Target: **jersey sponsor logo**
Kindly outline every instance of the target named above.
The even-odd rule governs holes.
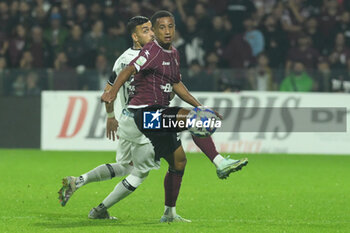
[[[161,120],[160,118],[161,114],[158,109],[157,111],[147,111],[143,112],[143,128],[146,129],[160,129],[161,127]]]
[[[143,66],[147,61],[147,59],[145,57],[141,56],[136,60],[136,64],[140,66]]]
[[[135,86],[130,83],[132,82],[129,82],[129,85],[127,87],[128,92],[130,93],[131,92],[135,92],[136,88]]]
[[[136,89],[134,85],[129,85],[128,90],[132,92],[134,92]]]
[[[129,80],[130,81],[128,81],[124,84],[126,87],[127,94],[128,98],[127,98],[126,102],[127,104],[130,95],[134,95],[135,93],[136,88],[134,84],[133,86],[134,79],[134,76],[131,76]]]
[[[171,65],[170,64],[170,62],[167,62],[163,61],[162,65],[167,66]]]
[[[171,84],[169,83],[165,84],[167,85],[160,85],[161,89],[165,92],[168,93],[172,92],[173,88]]]

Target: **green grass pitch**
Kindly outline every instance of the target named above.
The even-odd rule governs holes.
[[[119,221],[103,220],[91,220],[87,218],[89,210],[100,203],[119,181],[120,178],[86,185],[76,192],[65,208],[59,205],[57,192],[61,185],[61,178],[67,175],[79,175],[101,164],[113,162],[115,156],[113,152],[48,152],[36,150],[7,150],[1,149],[0,157],[0,232],[66,232],[111,232],[115,233],[120,232],[188,232],[192,233],[199,232],[307,232],[350,232],[350,166],[350,156],[325,156],[277,155],[247,155],[250,164],[242,170],[231,175],[227,180],[220,180],[216,177],[215,168],[203,154],[188,154],[188,162],[177,205],[177,212],[184,217],[192,220],[192,223],[184,223],[162,224],[158,223],[164,207],[163,179],[167,168],[167,163],[163,160],[161,170],[151,172],[146,181],[131,195],[110,209],[112,215],[118,217]]]

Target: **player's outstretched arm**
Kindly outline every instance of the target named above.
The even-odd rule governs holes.
[[[115,137],[117,130],[118,126],[118,122],[115,117],[114,110],[114,101],[110,103],[105,103],[105,107],[107,114],[106,133],[106,137],[111,140],[115,141]],[[107,83],[105,89],[105,91],[109,91],[112,87],[111,85]]]
[[[173,90],[182,100],[195,107],[201,106],[202,105],[196,98],[192,96],[184,84],[181,81],[178,83],[173,84]],[[213,110],[217,116],[221,119],[223,119],[222,115],[221,115],[217,112],[214,110]]]
[[[133,66],[126,66],[119,74],[115,82],[112,87],[109,91],[105,91],[101,97],[101,100],[102,102],[111,103],[116,99],[117,95],[118,92],[120,88],[130,77],[131,76],[136,73],[136,68]]]
[[[202,105],[196,98],[192,96],[184,84],[180,81],[181,82],[175,83],[173,85],[173,90],[182,100],[195,107],[201,106]]]

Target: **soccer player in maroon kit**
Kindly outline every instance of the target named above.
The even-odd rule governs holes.
[[[181,142],[177,136],[178,129],[170,130],[148,130],[143,128],[143,118],[144,112],[155,112],[154,117],[165,116],[173,116],[172,121],[180,120],[184,120],[190,111],[186,109],[178,107],[169,107],[171,93],[174,91],[181,99],[195,107],[202,106],[189,92],[181,81],[181,77],[179,69],[179,55],[177,51],[172,45],[175,32],[175,24],[173,15],[169,12],[165,11],[158,11],[152,16],[151,20],[156,39],[145,45],[140,53],[119,75],[113,86],[109,91],[105,91],[101,98],[102,101],[109,103],[114,101],[120,88],[131,76],[135,74],[134,79],[135,90],[134,95],[130,96],[128,108],[134,115],[135,123],[143,134],[149,138],[154,147],[156,160],[159,160],[161,156],[168,162],[169,168],[164,181],[165,193],[165,211],[160,222],[183,221],[189,221],[176,214],[175,206],[179,191],[186,163],[186,156],[182,147]],[[220,178],[225,178],[232,172],[239,170],[248,163],[248,159],[236,160],[224,158],[217,152],[211,137],[201,138],[193,137],[194,141],[208,157],[217,167],[217,173]]]

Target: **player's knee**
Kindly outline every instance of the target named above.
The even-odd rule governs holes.
[[[185,108],[181,108],[179,111],[179,113],[186,115],[189,114],[190,110]]]
[[[178,111],[176,119],[179,120],[185,121],[187,117],[188,113],[189,115],[190,110],[183,108],[182,108]]]
[[[186,166],[187,160],[185,157],[184,159],[177,161],[176,160],[174,166],[175,170],[179,171],[183,171],[184,170]]]
[[[149,172],[143,172],[136,169],[133,169],[131,173],[131,175],[138,177],[143,180],[148,176]]]
[[[133,168],[134,167],[129,164],[124,164],[114,163],[109,165],[112,166],[115,176],[118,177],[128,175],[130,174]]]

